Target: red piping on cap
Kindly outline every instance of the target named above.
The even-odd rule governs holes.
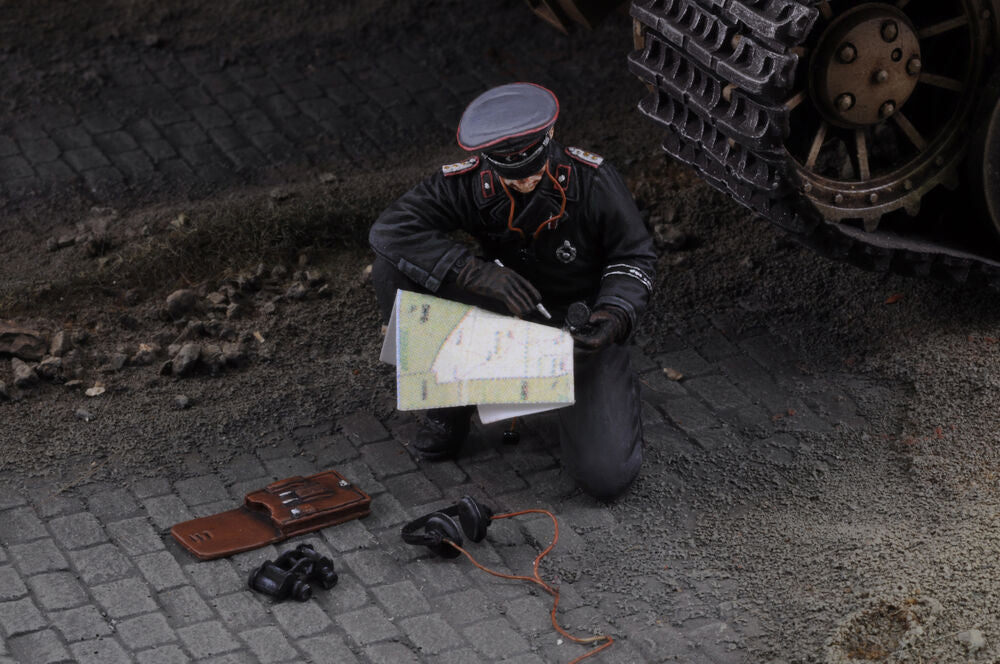
[[[550,121],[537,127],[521,132],[502,137],[484,144],[476,146],[468,146],[462,143],[459,137],[459,133],[461,122],[456,130],[456,141],[461,148],[467,151],[477,151],[513,138],[529,135],[536,132],[541,131],[554,124],[559,115],[560,107],[558,97],[549,89],[537,84],[529,82],[517,81],[512,84],[521,84],[530,85],[541,89],[549,93],[552,97],[556,104],[556,108],[555,113]]]

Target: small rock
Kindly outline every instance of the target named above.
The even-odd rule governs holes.
[[[222,345],[222,352],[227,364],[233,366],[240,366],[246,362],[247,354],[246,345],[240,342],[227,342]]]
[[[126,306],[135,306],[141,302],[142,298],[141,292],[137,289],[127,289],[123,295],[123,301]]]
[[[205,324],[200,321],[189,321],[185,326],[184,330],[174,339],[171,345],[178,345],[205,336],[206,332]]]
[[[67,334],[64,330],[60,330],[53,335],[50,345],[49,350],[50,355],[57,357],[63,356],[71,347],[69,339]]]
[[[105,393],[106,389],[103,385],[99,384],[94,384],[96,385],[84,391],[87,397],[96,397],[101,395]]]
[[[276,302],[272,300],[262,305],[260,309],[264,314],[269,315],[274,315],[277,311],[277,307]]]
[[[684,378],[683,374],[675,369],[669,367],[665,367],[663,371],[667,378],[673,381],[679,381]]]
[[[325,282],[326,278],[322,272],[315,270],[308,270],[303,273],[304,282],[305,281],[309,287],[315,287]]]
[[[143,39],[143,43],[148,47],[155,47],[161,45],[162,41],[159,35],[154,33],[147,33]]]
[[[58,357],[50,356],[42,360],[35,369],[37,374],[44,379],[51,381],[61,377],[62,371],[62,359]]]
[[[0,381],[0,399],[5,399],[9,400],[11,398],[6,384],[4,381]]]
[[[242,317],[245,311],[245,308],[242,304],[233,302],[235,303],[230,303],[226,309],[226,319],[236,319]]]
[[[29,365],[15,356],[11,361],[15,387],[22,388],[30,387],[38,382],[39,378],[34,369]]]
[[[95,415],[90,411],[86,409],[82,408],[78,408],[75,412],[75,416],[76,418],[85,422],[89,422],[95,419]]]
[[[78,389],[83,386],[83,381],[78,379],[72,379],[74,380],[67,381],[64,385],[65,388],[70,389]]]
[[[296,282],[289,287],[284,294],[284,298],[295,301],[304,299],[308,292],[306,285],[300,282]]]
[[[316,297],[321,298],[330,298],[333,294],[333,290],[328,283],[323,283],[316,292]]]
[[[202,349],[198,344],[192,343],[185,343],[172,360],[172,371],[175,375],[184,376],[193,372],[201,355]]]
[[[48,346],[44,337],[41,332],[20,327],[0,320],[0,353],[5,353],[24,360],[37,361],[43,357]]]
[[[371,277],[372,272],[373,268],[373,264],[369,264],[362,270],[361,274],[361,278],[362,282],[368,281]]]
[[[673,224],[665,223],[661,223],[654,226],[653,231],[653,235],[654,243],[657,248],[666,249],[672,251],[677,251],[684,248],[687,244],[689,239],[687,235]]]
[[[130,363],[135,366],[144,366],[152,364],[161,348],[158,344],[152,343],[140,343],[137,351],[130,360]]]
[[[169,318],[176,320],[182,318],[197,305],[197,295],[193,290],[187,289],[180,289],[170,294],[166,301],[165,311]]]
[[[309,255],[307,253],[303,253],[298,256],[297,263],[298,267],[304,267],[308,265],[310,261]]]
[[[189,220],[186,214],[182,213],[170,221],[170,226],[176,229],[183,229],[189,225]]]
[[[289,270],[286,266],[282,265],[276,265],[271,271],[271,278],[278,280],[282,280],[286,278],[289,274]]]
[[[963,644],[970,655],[982,649],[986,644],[986,640],[982,632],[978,629],[971,629],[957,634],[958,641]]]
[[[107,361],[99,370],[103,373],[114,373],[120,371],[125,365],[128,359],[126,353],[116,352],[111,354]]]
[[[278,187],[276,187],[269,192],[270,198],[275,201],[282,201],[291,198],[292,194],[291,192],[285,189]]]
[[[208,294],[206,298],[212,305],[217,306],[221,306],[225,305],[228,299],[225,294],[217,291]]]
[[[173,370],[173,360],[167,360],[162,364],[158,370],[158,375],[164,376],[172,374]]]
[[[77,346],[85,344],[90,340],[90,334],[88,330],[84,328],[79,328],[74,330],[71,336],[71,341],[73,346]]]
[[[335,183],[339,181],[339,176],[333,173],[329,172],[325,172],[318,175],[319,181],[324,184],[330,184]]]
[[[210,373],[214,375],[222,371],[227,363],[222,348],[216,344],[208,344],[202,350],[200,357],[202,364],[207,368]]]
[[[176,395],[173,400],[173,404],[175,408],[181,410],[189,408],[191,404],[191,399],[185,395]]]

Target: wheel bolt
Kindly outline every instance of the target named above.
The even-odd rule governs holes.
[[[881,35],[886,42],[893,42],[898,36],[898,25],[893,21],[885,21],[881,27]]]
[[[851,43],[844,43],[839,49],[837,54],[838,60],[842,63],[847,64],[854,61],[857,56],[857,50]]]
[[[919,57],[912,57],[907,64],[907,72],[911,75],[916,76],[921,72],[922,68],[922,63]]]
[[[874,81],[878,83],[885,83],[889,78],[889,73],[885,69],[881,69],[876,72],[873,76]]]
[[[893,101],[887,101],[883,103],[879,110],[879,114],[880,118],[884,119],[889,117],[894,113],[896,109],[895,105]]]
[[[849,93],[843,93],[837,97],[836,102],[835,101],[837,107],[841,112],[845,112],[851,109],[855,103],[855,99],[853,95]]]

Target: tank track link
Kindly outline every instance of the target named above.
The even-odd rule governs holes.
[[[870,270],[1000,287],[1000,263],[953,248],[883,230],[869,233],[849,225],[826,223],[801,195],[783,146],[789,132],[788,109],[784,103],[792,94],[798,55],[794,49],[805,39],[818,17],[817,0],[632,0],[631,15],[645,27],[644,47],[629,54],[629,69],[650,88],[648,95],[638,103],[640,111],[667,131],[662,147],[670,156],[693,167],[710,184],[771,221],[805,245],[827,257],[848,262]]]

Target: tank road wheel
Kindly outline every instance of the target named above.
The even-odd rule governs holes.
[[[915,218],[923,195],[940,184],[952,189],[957,187],[961,160],[968,145],[969,127],[983,85],[990,72],[985,70],[994,30],[994,3],[987,7],[981,0],[869,2],[857,5],[832,0],[816,4],[821,16],[801,50],[809,66],[805,84],[785,104],[792,110],[786,147],[803,192],[827,221],[861,220],[866,231],[874,231],[885,214],[901,208]]]
[[[997,67],[1000,0],[632,0],[635,49],[629,56],[629,68],[650,90],[639,104],[640,111],[665,128],[664,149],[675,158],[694,167],[705,180],[823,254],[874,269],[1000,284],[1000,250],[982,244],[968,248],[985,224],[972,214],[954,215],[943,224],[927,213],[916,220],[924,195],[941,185],[952,189],[960,184],[961,165],[979,128],[987,123],[996,92],[989,83]]]

